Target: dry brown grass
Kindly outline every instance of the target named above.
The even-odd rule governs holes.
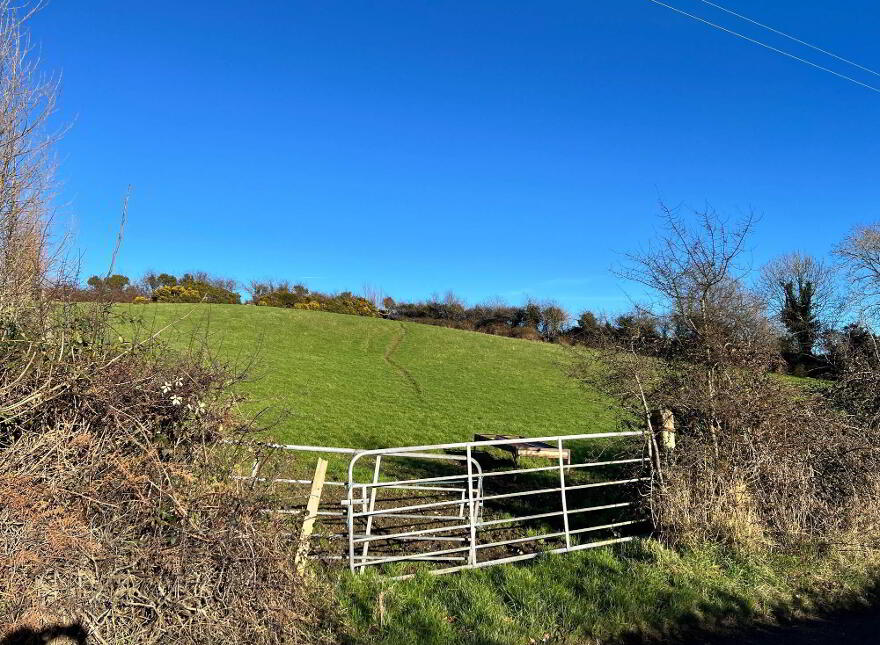
[[[218,371],[133,352],[106,369],[84,372],[80,366],[61,393],[3,427],[0,458],[0,588],[0,636],[25,628],[33,630],[78,622],[96,643],[285,643],[330,641],[333,618],[318,583],[297,577],[293,565],[296,527],[260,512],[267,502],[267,490],[228,479],[230,455],[221,458],[211,446],[236,420],[229,401],[222,393],[228,384]]]
[[[847,547],[872,548],[880,547],[880,498],[876,495],[880,482],[880,429],[844,410],[833,394],[847,388],[844,383],[831,390],[811,392],[783,381],[759,366],[735,365],[716,367],[719,386],[709,392],[705,367],[681,360],[623,352],[603,352],[604,369],[596,378],[635,414],[645,418],[644,407],[673,410],[676,423],[676,448],[657,460],[653,485],[646,493],[658,531],[668,542],[695,545],[707,542],[733,544],[747,548],[782,549]]]
[[[26,22],[41,3],[0,1],[0,639],[4,642],[45,642],[56,637],[99,643],[289,643],[330,641],[331,614],[317,582],[306,583],[292,568],[297,542],[289,536],[294,528],[263,514],[265,491],[231,481],[227,463],[211,447],[238,424],[228,389],[232,380],[226,370],[212,366],[205,355],[176,358],[152,338],[134,345],[118,339],[107,303],[77,307],[57,300],[68,291],[56,287],[71,280],[54,260],[59,248],[49,243],[53,210],[53,146],[60,133],[48,130],[57,97],[57,82],[44,76],[31,52]]]

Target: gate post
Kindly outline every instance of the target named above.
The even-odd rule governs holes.
[[[347,521],[349,545],[349,566],[352,573],[356,573],[354,550],[355,552],[354,541],[354,507],[353,488],[354,490],[352,471],[352,462],[350,462],[347,486]],[[357,458],[356,454],[352,459],[352,461]]]
[[[378,483],[379,479],[380,467],[382,456],[377,454],[375,462],[373,477],[373,484]],[[373,485],[371,492],[368,510],[371,514],[375,509],[376,500],[378,488]],[[372,526],[374,516],[372,514],[367,517],[366,526],[365,537],[370,538]],[[369,545],[369,539],[364,544],[362,552],[362,560],[365,561],[368,553]]]
[[[308,542],[313,531],[315,521],[317,517],[328,464],[327,460],[318,458],[313,478],[310,495],[307,504],[306,514],[301,531],[300,541],[295,557],[296,570],[300,575],[304,572],[308,549]]]
[[[671,410],[665,408],[654,411],[652,415],[652,425],[654,425],[655,432],[659,437],[659,447],[663,453],[667,454],[673,452],[676,446],[676,432],[674,416]]]
[[[561,436],[558,440],[558,456],[559,472],[561,492],[561,499],[563,515],[566,547],[567,549],[571,549],[571,542],[567,504],[565,477],[565,471],[563,463],[563,442]]]
[[[472,451],[471,445],[467,445],[466,450],[466,454],[468,477],[469,518],[470,538],[469,563],[476,566],[476,525],[474,499],[473,476]]]

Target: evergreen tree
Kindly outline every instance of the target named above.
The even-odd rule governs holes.
[[[820,325],[814,309],[814,298],[815,288],[812,281],[789,281],[781,284],[784,294],[784,301],[781,313],[781,318],[800,354],[811,356],[820,331]]]

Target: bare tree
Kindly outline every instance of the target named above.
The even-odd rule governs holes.
[[[648,337],[642,332],[618,340],[631,355],[661,352],[669,359],[678,362],[672,372],[688,371],[696,386],[687,388],[691,396],[698,395],[705,410],[705,428],[711,437],[717,455],[722,423],[718,388],[731,367],[737,367],[754,357],[749,349],[765,345],[759,342],[761,321],[753,315],[759,308],[740,282],[746,270],[742,261],[747,237],[754,226],[755,218],[752,214],[733,224],[710,209],[694,213],[696,224],[692,226],[673,209],[661,205],[664,232],[655,243],[644,250],[628,254],[626,266],[617,271],[618,275],[649,288],[658,301],[653,306],[640,308],[637,316],[655,320],[653,328],[662,327],[670,331],[670,342],[658,348],[655,337]],[[639,404],[650,428],[650,402],[641,382],[647,379],[630,369],[632,361],[628,359],[626,373],[633,373]],[[645,328],[643,324],[635,327],[637,331]]]
[[[457,295],[452,289],[446,291],[443,298],[443,303],[451,307],[459,307],[463,309],[466,308],[467,305],[465,300]]]
[[[762,267],[759,280],[759,292],[766,300],[771,316],[780,316],[785,304],[785,296],[784,283],[793,282],[798,289],[808,283],[814,284],[813,306],[819,316],[824,318],[835,314],[836,294],[834,281],[836,273],[833,267],[814,257],[799,251],[777,256]]]
[[[235,291],[238,286],[237,280],[214,275],[205,271],[198,270],[185,273],[181,278],[180,282],[196,282],[203,283],[221,289],[229,291]]]
[[[0,319],[19,318],[22,312],[37,306],[50,260],[48,245],[49,232],[53,211],[52,203],[55,189],[55,161],[53,146],[64,132],[51,130],[49,121],[56,108],[59,86],[57,78],[45,78],[37,69],[37,60],[32,54],[32,47],[25,30],[26,23],[42,3],[23,7],[8,0],[0,0]]]
[[[869,225],[859,226],[852,230],[842,243],[837,246],[835,253],[840,260],[852,286],[849,296],[850,303],[854,306],[861,317],[875,322],[880,313],[880,222]]]
[[[245,291],[249,294],[251,303],[257,303],[261,297],[267,295],[275,290],[271,281],[251,280],[244,286]]]
[[[567,311],[553,301],[547,301],[542,305],[541,314],[541,332],[547,340],[554,340],[558,338],[571,318]]]
[[[759,292],[766,301],[771,318],[784,325],[794,338],[801,353],[810,355],[821,329],[832,325],[839,312],[840,304],[837,297],[834,268],[811,256],[798,252],[794,252],[774,258],[762,268],[758,285]]]
[[[362,285],[361,294],[363,298],[373,304],[374,306],[379,307],[383,297],[383,293],[381,289],[365,281]]]
[[[743,279],[749,271],[745,244],[757,221],[752,213],[734,223],[710,209],[694,213],[695,225],[690,225],[673,209],[662,206],[663,235],[648,249],[628,254],[626,266],[616,272],[620,276],[648,287],[658,300],[652,306],[643,308],[643,313],[660,310],[658,325],[669,330],[675,342],[675,348],[689,363],[705,366],[709,398],[717,389],[718,367],[725,364],[766,360],[769,329],[760,311],[760,301],[743,286]]]
[[[655,476],[647,496],[660,533],[673,540],[726,540],[748,545],[796,545],[808,538],[842,542],[861,535],[867,517],[877,518],[880,508],[870,500],[876,487],[876,431],[869,426],[850,423],[822,398],[780,380],[768,370],[781,359],[762,300],[743,285],[747,273],[746,242],[755,220],[751,215],[734,223],[708,210],[689,221],[664,208],[665,229],[650,249],[629,255],[629,264],[617,273],[648,287],[657,300],[628,317],[634,322],[611,330],[604,346],[585,354],[580,374],[615,399],[647,428]],[[656,421],[674,418],[678,441],[674,450],[660,453],[655,437]]]

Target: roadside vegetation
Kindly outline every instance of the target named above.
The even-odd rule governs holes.
[[[346,629],[354,642],[367,644],[450,643],[482,644],[535,643],[578,644],[664,641],[681,637],[697,643],[709,634],[741,629],[756,622],[770,623],[807,617],[842,608],[866,607],[875,601],[875,563],[804,552],[796,556],[772,553],[756,554],[710,543],[695,548],[670,548],[655,540],[642,540],[613,549],[606,548],[549,556],[525,566],[501,566],[441,577],[426,574],[396,583],[375,574],[342,577],[338,593],[347,612]]]
[[[287,537],[291,528],[264,515],[267,492],[258,486],[245,486],[227,477],[230,467],[211,448],[226,436],[239,436],[246,431],[236,414],[229,388],[238,377],[195,346],[187,353],[167,351],[147,337],[135,343],[110,333],[118,321],[109,303],[73,304],[62,298],[66,267],[57,248],[50,244],[54,194],[52,145],[60,135],[49,128],[59,85],[37,70],[26,34],[27,8],[0,0],[0,373],[0,639],[4,643],[56,642],[59,636],[81,643],[268,643],[329,642],[334,613],[317,584],[303,584],[292,563],[296,544]],[[112,264],[102,284],[112,287]]]

